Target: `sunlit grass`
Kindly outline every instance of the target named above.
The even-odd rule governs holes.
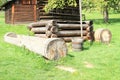
[[[10,32],[15,32],[15,33],[28,35],[28,31],[26,27],[27,23],[26,25],[15,25],[5,24],[4,21],[4,12],[0,12],[0,80],[120,80],[120,38],[119,34],[120,26],[120,14],[110,14],[110,23],[108,24],[103,23],[102,19],[102,15],[99,13],[86,13],[86,16],[87,20],[92,20],[94,21],[94,25],[95,30],[102,27],[102,28],[106,28],[110,30],[112,33],[112,40],[110,44],[108,45],[103,44],[96,42],[95,41],[91,47],[89,42],[85,42],[84,45],[84,50],[81,52],[73,52],[70,47],[70,49],[68,54],[66,58],[61,59],[57,61],[50,61],[46,60],[41,56],[39,56],[23,48],[18,47],[8,43],[4,42],[3,37],[5,33]],[[69,66],[76,69],[78,71],[74,73],[70,73],[66,71],[60,70],[56,68],[56,65],[60,65]]]

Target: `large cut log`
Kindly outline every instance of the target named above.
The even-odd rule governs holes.
[[[45,57],[46,58],[51,59],[49,60],[54,60],[58,59],[62,57],[65,57],[67,53],[67,47],[64,41],[65,40],[63,40],[59,38],[48,38],[50,39],[35,37],[32,36],[18,35],[14,33],[8,33],[4,36],[4,40],[9,43],[14,44],[21,47],[22,46],[23,46],[31,51],[32,51]]]
[[[112,35],[110,30],[102,28],[100,28],[96,30],[94,34],[95,41],[97,41],[108,44],[110,43]]]
[[[46,31],[46,27],[38,27],[36,28],[32,28],[31,31],[35,33],[45,33]]]
[[[80,36],[81,35],[81,31],[79,30],[65,30],[63,31],[58,31],[57,34],[58,37],[67,37]],[[83,33],[83,35],[86,35],[88,32],[84,30]]]

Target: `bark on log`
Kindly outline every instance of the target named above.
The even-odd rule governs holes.
[[[58,59],[62,57],[65,57],[67,53],[67,47],[64,41],[65,40],[63,40],[59,38],[50,38],[48,39],[44,38],[40,38],[31,36],[17,35],[14,33],[8,33],[4,36],[4,40],[9,43],[14,44],[21,47],[22,46],[23,46],[31,51],[32,51],[45,57],[46,58],[51,59],[49,60],[54,60]]]
[[[66,42],[72,42],[72,39],[75,38],[81,38],[77,36],[78,37],[58,37],[61,38]],[[87,36],[83,36],[84,41],[85,40],[88,40],[88,37]]]
[[[80,24],[58,24],[59,28],[60,29],[62,29],[65,30],[63,29],[67,30],[76,29],[80,30]],[[83,29],[89,28],[87,27],[91,27],[87,24],[83,24],[82,28],[83,26]]]
[[[80,24],[80,21],[69,21],[57,20],[57,23],[66,24]],[[87,24],[91,26],[92,24],[93,26],[93,21],[83,21],[82,24]]]
[[[85,29],[90,32],[93,31],[93,26],[90,26]]]
[[[57,34],[58,37],[67,37],[80,36],[81,34],[80,30],[66,30],[62,31],[58,31]],[[87,31],[83,31],[83,35],[86,35],[88,32]]]
[[[45,20],[43,21],[35,22],[30,24],[26,27],[29,27],[27,28],[31,30],[33,27],[44,27],[50,22],[54,20],[50,20],[46,21]]]

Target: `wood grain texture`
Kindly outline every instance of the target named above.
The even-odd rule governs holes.
[[[100,28],[96,30],[94,34],[95,41],[101,42],[104,43],[108,43],[106,44],[110,43],[112,35],[110,31],[110,30],[102,28]]]

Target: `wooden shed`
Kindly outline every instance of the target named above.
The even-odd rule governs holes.
[[[45,13],[44,8],[43,10],[44,6],[48,3],[48,0],[7,0],[7,2],[2,5],[3,6],[0,6],[5,8],[5,22],[9,24],[23,23],[27,23],[34,22],[41,20],[49,20],[53,19],[54,20],[69,21],[79,21],[79,9],[78,5],[77,7],[66,7],[63,9],[55,9],[49,12],[50,13]],[[77,0],[77,4],[78,2],[80,0]]]
[[[2,7],[5,7],[5,22],[11,24],[17,23],[32,22],[36,21],[36,2],[37,4],[36,0],[8,0],[7,2],[2,5]]]

